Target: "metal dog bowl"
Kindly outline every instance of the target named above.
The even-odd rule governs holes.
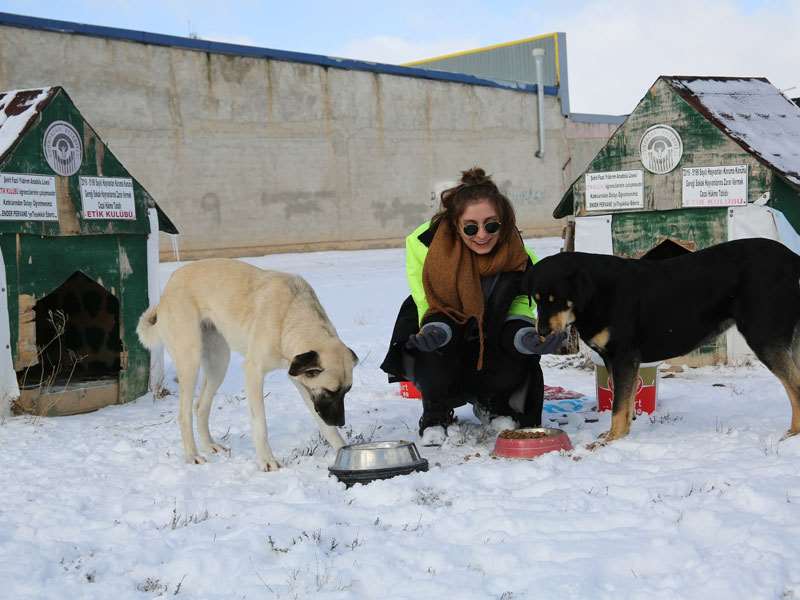
[[[493,452],[493,456],[509,458],[523,458],[530,459],[549,452],[572,449],[572,445],[568,436],[562,429],[540,427],[538,428],[525,428],[513,430],[504,430],[498,435]]]
[[[356,483],[368,483],[375,480],[384,479],[419,471],[428,471],[428,460],[422,458],[413,442],[403,441],[382,441],[346,445],[339,449],[333,466],[329,467],[329,472],[348,487]]]

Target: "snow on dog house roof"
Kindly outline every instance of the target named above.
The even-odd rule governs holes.
[[[662,77],[691,105],[750,153],[779,173],[795,187],[800,188],[800,107],[787,98],[765,78],[703,77],[673,77]]]
[[[681,168],[727,164],[732,160],[751,163],[751,175],[756,175],[750,186],[751,202],[762,193],[776,190],[782,183],[785,189],[770,201],[779,209],[797,214],[792,219],[800,229],[800,207],[796,206],[800,185],[800,107],[781,94],[767,79],[758,77],[660,76],[644,97],[589,164],[586,170],[567,189],[553,212],[555,218],[585,214],[583,176],[589,173],[643,169],[640,143],[648,128],[663,125],[674,127],[673,133],[685,137],[683,144],[687,154],[665,175],[644,174],[647,201],[637,210],[662,210],[666,208],[680,208]],[[663,177],[668,183],[655,189],[658,177]],[[755,180],[766,183],[765,189],[757,190]],[[664,194],[671,195],[674,201],[671,207]],[[767,178],[762,175],[768,172],[772,174]]]
[[[47,87],[42,89],[8,91],[0,93],[0,163],[14,144],[28,128],[44,106],[48,103],[55,92],[54,88]]]
[[[101,170],[107,154],[113,156],[88,123],[84,120],[65,90],[59,86],[0,92],[0,173],[47,175],[56,170],[45,159],[46,151],[38,138],[30,144],[25,143],[26,135],[45,121],[57,121],[71,128],[82,154],[87,154],[91,149],[80,147],[92,142],[91,151],[95,154],[90,173],[80,167],[80,163],[90,163],[88,154],[85,160],[78,159],[78,167],[68,175],[87,175],[102,176]],[[155,208],[158,214],[159,229],[168,233],[178,233],[177,229],[168,217],[140,184],[135,181],[135,195],[139,201]],[[137,224],[117,222],[112,227],[133,232],[148,226],[146,222],[146,210],[144,215],[136,216]],[[17,221],[19,230],[33,233],[34,223],[22,218]],[[120,175],[131,175],[113,158],[114,166],[106,165]],[[66,121],[82,121],[84,132],[81,140],[76,129]],[[41,234],[55,234],[59,233],[51,224],[45,223]],[[81,227],[81,233],[102,233],[96,226]],[[14,228],[13,221],[5,220],[1,229]],[[54,114],[45,119],[45,114],[52,106]],[[57,150],[53,150],[54,156],[50,159],[57,160]],[[15,158],[16,153],[23,156]]]

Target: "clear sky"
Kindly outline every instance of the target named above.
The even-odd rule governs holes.
[[[800,96],[800,0],[564,0],[560,1],[408,0],[403,2],[298,0],[277,2],[263,0],[0,0],[0,11],[19,14],[183,36],[193,34],[205,39],[382,62],[399,63],[555,31],[566,31],[572,111],[618,114],[629,113],[659,74],[765,76],[790,97]]]

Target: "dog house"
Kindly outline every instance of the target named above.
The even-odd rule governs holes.
[[[135,331],[138,317],[158,294],[158,230],[177,234],[177,230],[143,187],[134,179],[85,120],[62,87],[38,89],[0,93],[0,250],[4,267],[0,275],[0,410],[50,415],[72,414],[93,410],[109,404],[127,402],[147,392],[151,369],[149,353],[139,344]]]
[[[612,254],[624,257],[658,260],[739,238],[764,237],[779,240],[800,254],[800,108],[763,78],[699,77],[660,77],[587,167],[586,171],[570,186],[553,213],[555,218],[569,217],[564,249]],[[739,362],[753,355],[735,328],[678,361],[692,365]]]

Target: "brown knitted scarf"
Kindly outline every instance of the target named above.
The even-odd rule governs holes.
[[[424,262],[422,278],[424,291],[430,307],[426,314],[442,313],[462,325],[473,316],[478,323],[480,348],[477,369],[481,371],[483,364],[484,340],[483,323],[484,301],[480,278],[503,272],[524,271],[528,258],[520,236],[512,234],[510,242],[497,245],[490,254],[482,255],[476,254],[468,248],[446,219],[442,219],[433,238]]]

